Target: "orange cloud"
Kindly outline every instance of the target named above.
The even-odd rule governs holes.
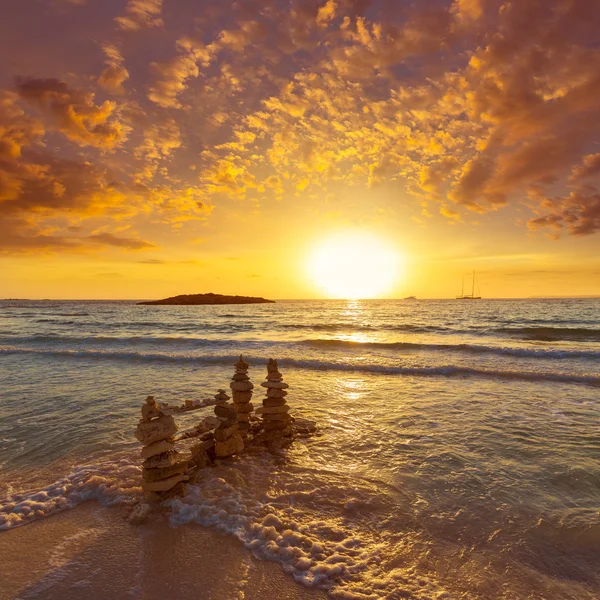
[[[119,29],[127,31],[135,31],[144,28],[158,27],[163,25],[163,21],[160,16],[162,11],[163,0],[128,0],[125,9],[125,15],[114,18]]]
[[[110,149],[121,144],[126,139],[128,131],[127,127],[116,119],[114,114],[116,107],[115,102],[107,101],[98,106],[94,104],[94,94],[71,88],[64,82],[56,79],[44,79],[24,78],[18,80],[16,90],[21,99],[38,109],[49,121],[52,126],[71,140],[82,146],[91,145],[99,148]]]
[[[98,79],[98,83],[107,91],[120,95],[124,94],[123,84],[129,77],[129,71],[123,66],[124,60],[119,51],[113,44],[104,43],[102,48],[107,58],[105,63],[106,67],[103,71]]]

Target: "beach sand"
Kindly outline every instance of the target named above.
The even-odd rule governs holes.
[[[121,507],[106,508],[91,500],[75,508],[3,533],[0,548],[0,600],[40,598],[46,600],[138,599],[149,600],[170,598],[202,600],[305,599],[326,599],[326,593],[300,585],[283,572],[279,564],[254,558],[237,539],[198,525],[176,527],[170,526],[167,514],[154,514],[145,525],[131,526],[126,519],[126,511]]]

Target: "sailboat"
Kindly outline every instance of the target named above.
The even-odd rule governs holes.
[[[461,295],[456,297],[456,299],[468,299],[470,300],[481,299],[481,295],[475,296],[475,290],[476,280],[475,271],[473,271],[472,286],[472,291],[470,295],[464,293],[464,275],[463,277]],[[478,283],[477,285],[478,293],[480,293]]]

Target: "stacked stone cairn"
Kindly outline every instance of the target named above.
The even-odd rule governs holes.
[[[227,401],[231,398],[223,390],[219,390],[219,392],[215,397],[217,402],[214,409],[215,414],[220,422],[214,432],[215,447],[214,451],[216,457],[221,458],[228,457],[241,452],[244,448],[244,443],[239,433],[238,414],[234,406]]]
[[[238,361],[235,365],[235,373],[232,378],[230,385],[232,392],[234,407],[237,413],[238,427],[239,425],[238,433],[243,440],[247,437],[250,427],[250,421],[253,410],[253,406],[251,402],[253,386],[247,373],[249,366],[241,354]]]
[[[188,460],[181,460],[180,454],[176,451],[173,437],[178,428],[172,416],[162,414],[153,396],[149,396],[142,408],[142,417],[135,431],[135,436],[143,445],[141,455],[144,460],[142,472],[143,482],[142,488],[146,492],[168,492],[189,478],[186,474],[188,467]]]
[[[260,385],[267,388],[266,396],[263,400],[263,406],[256,410],[256,414],[262,415],[262,423],[265,433],[269,437],[276,437],[285,433],[292,421],[286,399],[288,384],[283,381],[283,375],[279,372],[277,360],[269,359],[267,366],[267,380]]]

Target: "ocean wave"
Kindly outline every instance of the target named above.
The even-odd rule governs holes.
[[[277,326],[284,329],[301,330],[327,331],[334,332],[344,332],[351,333],[355,332],[398,331],[420,333],[448,332],[459,333],[465,333],[466,331],[445,326],[437,325],[390,324],[373,325],[369,324],[358,325],[353,323],[284,323]]]
[[[87,500],[95,499],[106,505],[132,503],[141,492],[140,479],[140,467],[125,458],[120,460],[103,462],[96,465],[86,465],[77,467],[69,474],[41,490],[25,493],[13,493],[0,499],[0,531],[10,529],[73,507]]]
[[[546,349],[515,348],[488,346],[472,344],[435,344],[408,342],[358,342],[350,340],[330,339],[316,339],[312,340],[304,340],[302,344],[334,348],[354,348],[359,349],[366,348],[394,350],[415,350],[457,352],[480,354],[490,354],[526,358],[561,359],[577,358],[582,359],[600,360],[600,351],[576,350]]]
[[[524,336],[528,339],[543,341],[587,341],[596,342],[600,341],[600,329],[584,328],[552,327],[500,327],[493,330],[498,333],[516,336]]]
[[[585,384],[600,388],[600,376],[550,372],[475,368],[456,365],[416,366],[388,365],[346,362],[336,362],[305,359],[281,358],[277,360],[283,367],[295,367],[304,369],[326,371],[358,372],[387,375],[432,376],[458,377],[462,376],[483,377],[532,381],[549,381]],[[50,350],[27,348],[5,347],[0,349],[0,355],[29,354],[64,358],[144,361],[174,363],[192,363],[197,366],[210,365],[230,365],[237,360],[239,355],[203,355],[199,356],[175,354],[108,351],[74,350]],[[245,358],[255,363],[266,362],[268,356],[254,356],[244,353]]]
[[[20,343],[48,343],[83,344],[87,345],[128,344],[134,345],[139,344],[179,345],[190,346],[206,346],[210,345],[217,346],[229,345],[231,341],[227,340],[174,336],[80,336],[53,334],[34,334],[36,335],[21,337],[0,337],[0,343],[12,344],[17,342]]]

